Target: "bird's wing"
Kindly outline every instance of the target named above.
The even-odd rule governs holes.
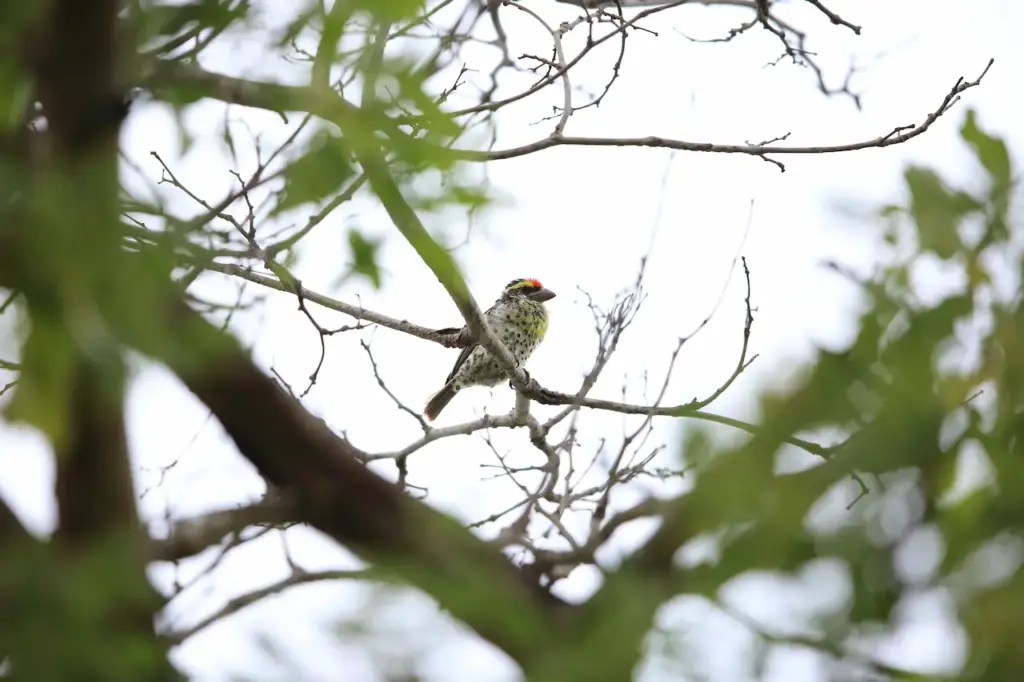
[[[470,354],[479,344],[473,343],[463,348],[445,382],[446,384],[452,380],[458,371],[468,358]],[[500,314],[499,308],[498,304],[493,304],[483,315],[484,319],[489,325],[493,325],[493,323]]]
[[[449,383],[454,377],[458,371],[468,358],[473,349],[478,345],[474,343],[462,349],[450,373],[446,379],[445,384]]]

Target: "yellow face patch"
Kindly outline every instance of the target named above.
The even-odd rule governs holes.
[[[515,290],[527,288],[532,288],[541,289],[543,287],[539,280],[535,279],[525,279],[511,282],[506,288],[506,290]]]

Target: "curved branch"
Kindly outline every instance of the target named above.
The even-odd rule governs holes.
[[[297,505],[280,500],[266,500],[255,505],[212,512],[195,517],[175,522],[166,538],[150,540],[148,558],[152,561],[175,561],[196,555],[222,540],[226,536],[233,533],[239,533],[247,527],[260,524],[279,524],[296,520],[298,514]]]
[[[704,411],[700,406],[704,402],[695,400],[689,403],[672,406],[658,406],[635,404],[588,398],[578,399],[576,396],[547,389],[532,381],[525,391],[527,396],[541,404],[550,405],[566,405],[577,404],[583,407],[623,414],[646,415],[695,419],[730,426],[754,434],[760,431],[760,426],[737,419]],[[787,437],[784,442],[800,448],[812,454],[825,458],[831,455],[833,448],[828,447],[795,437]]]
[[[515,413],[504,415],[486,415],[476,420],[441,428],[432,428],[420,438],[401,449],[393,452],[368,455],[368,460],[393,459],[399,459],[409,455],[430,443],[442,439],[460,435],[470,435],[476,432],[493,428],[509,428],[524,425]]]
[[[643,19],[654,14],[686,4],[692,0],[672,0],[659,5],[643,10],[631,19],[616,26],[615,29],[599,37],[588,39],[588,47],[573,58],[557,68],[526,90],[497,101],[487,102],[448,113],[453,117],[459,117],[482,112],[498,110],[509,104],[522,100],[538,92],[559,79],[567,72],[578,64],[592,49],[618,35],[623,34]]]
[[[769,156],[837,153],[892,146],[904,143],[923,134],[958,101],[962,93],[979,85],[995,61],[991,58],[978,77],[971,81],[959,78],[936,109],[926,116],[921,123],[896,127],[890,132],[873,139],[837,145],[806,146],[742,145],[687,141],[651,136],[639,138],[601,138],[568,136],[556,134],[528,144],[506,150],[486,151],[452,148],[444,150],[453,158],[475,162],[482,162],[514,158],[560,146],[635,147],[663,148],[705,153],[729,153],[761,157],[774,163],[784,170],[784,166]],[[155,94],[176,83],[187,83],[205,96],[227,102],[279,112],[301,110],[343,127],[356,128],[364,116],[363,110],[334,93],[306,86],[294,86],[247,80],[210,72],[192,65],[161,62],[152,67],[145,83]],[[405,144],[427,144],[405,136],[396,128],[401,121],[393,120],[387,135],[402,137]],[[480,106],[490,109],[526,96],[540,88],[535,87],[513,98]],[[558,78],[564,69],[557,69],[542,82],[546,85]],[[454,116],[472,113],[478,109],[468,109],[448,114]],[[571,68],[576,61],[570,61],[566,68]]]
[[[563,100],[562,109],[554,130],[554,135],[562,135],[569,119],[573,112],[572,97],[572,86],[569,75],[569,68],[564,51],[562,37],[574,24],[564,24],[557,29],[553,29],[538,13],[521,4],[511,4],[510,6],[527,14],[536,20],[551,35],[556,59],[555,66],[560,74],[563,91]]]
[[[758,433],[758,426],[745,421],[703,411],[721,392],[717,391],[707,398],[673,406],[656,406],[595,399],[576,394],[568,394],[548,389],[531,380],[516,389],[542,405],[564,405],[573,408],[584,407],[616,413],[689,418],[721,424],[752,433]],[[404,320],[397,320],[367,309],[348,304],[301,287],[302,298],[347,315],[451,348],[464,346],[475,341],[467,329],[432,330]],[[456,435],[466,435],[489,428],[522,426],[521,422],[513,417],[487,415],[477,420],[430,431],[418,440],[395,452],[368,455],[368,459],[393,459],[408,455],[431,442]],[[259,274],[233,264],[209,263],[207,269],[242,278],[285,293],[294,293],[293,289],[274,277]],[[794,437],[787,439],[788,443],[823,458],[831,454],[832,448]],[[739,372],[735,371],[727,382],[726,388]],[[736,370],[744,368],[742,358]],[[749,327],[745,327],[745,340],[749,332]],[[501,344],[495,337],[494,343]]]
[[[403,320],[395,319],[362,307],[346,303],[308,289],[300,285],[294,286],[272,276],[256,273],[249,269],[237,265],[213,262],[202,265],[205,269],[237,277],[284,293],[301,295],[303,299],[329,309],[346,314],[356,319],[372,323],[450,348],[463,347],[471,343],[468,333],[463,330],[455,329],[434,330]]]
[[[959,95],[972,88],[978,86],[993,64],[995,60],[991,58],[978,77],[970,82],[961,77],[944,97],[940,105],[920,123],[894,128],[891,132],[869,140],[836,145],[810,146],[741,145],[694,142],[651,136],[639,138],[603,138],[566,136],[558,134],[518,147],[495,151],[479,151],[455,148],[450,151],[457,157],[465,161],[482,162],[514,158],[561,146],[620,147],[644,147],[673,149],[692,152],[741,154],[765,158],[770,155],[799,155],[836,153],[886,147],[906,142],[923,134],[959,100]]]
[[[338,570],[309,571],[296,570],[287,577],[272,584],[232,598],[221,608],[190,627],[165,633],[161,635],[170,645],[178,645],[205,629],[245,608],[271,596],[278,594],[292,587],[300,585],[333,580],[363,580],[379,578],[372,569],[346,570]]]

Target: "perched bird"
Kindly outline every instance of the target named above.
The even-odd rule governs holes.
[[[518,365],[522,366],[545,336],[548,325],[548,313],[543,303],[555,297],[555,293],[545,288],[537,279],[517,279],[508,283],[499,298],[483,315],[495,335],[511,353]],[[425,407],[424,414],[432,422],[461,389],[471,386],[494,386],[507,376],[498,363],[482,346],[474,344],[462,350],[442,389],[432,396]]]

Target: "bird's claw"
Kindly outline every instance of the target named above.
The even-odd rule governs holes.
[[[523,373],[525,377],[525,383],[528,385],[532,384],[533,382],[532,378],[530,374],[527,369],[522,369]],[[516,388],[513,379],[509,378],[509,385],[510,389],[515,390]]]

